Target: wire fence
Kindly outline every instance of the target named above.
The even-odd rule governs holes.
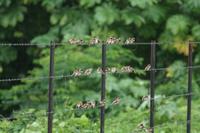
[[[80,39],[76,38],[72,38],[64,42],[59,42],[61,43],[56,42],[48,43],[28,43],[30,42],[24,43],[0,43],[0,46],[40,46],[45,47],[43,46],[48,46],[52,45],[52,44],[56,46],[69,45],[91,46],[100,45],[108,45],[106,46],[113,45],[151,45],[152,43],[156,45],[163,45],[165,44],[172,45],[176,42],[171,41],[163,42],[162,41],[160,42],[155,41],[149,42],[136,42],[136,39],[134,37],[130,37],[126,39],[124,38],[108,37],[110,38],[104,39],[105,40],[95,37],[94,37],[89,40]],[[187,42],[181,42],[181,44],[187,44],[185,45],[194,44],[200,44],[200,42],[198,41],[189,41]]]
[[[67,42],[57,43],[54,42],[50,43],[37,44],[25,43],[1,43],[0,46],[50,46],[49,75],[36,77],[17,77],[1,78],[0,82],[12,82],[17,81],[36,80],[49,79],[48,98],[48,111],[39,115],[46,117],[48,117],[48,133],[52,133],[53,121],[54,114],[55,114],[53,105],[54,101],[53,95],[54,89],[54,80],[59,79],[78,78],[78,77],[95,75],[97,74],[101,75],[101,99],[96,103],[93,101],[84,102],[80,102],[75,105],[76,108],[70,109],[63,109],[67,112],[80,110],[84,111],[94,109],[100,109],[100,133],[105,133],[105,111],[106,107],[111,107],[120,104],[121,99],[118,97],[111,102],[113,103],[107,103],[106,98],[106,78],[107,74],[137,74],[137,70],[138,71],[150,72],[150,88],[149,95],[141,97],[141,101],[147,101],[150,107],[149,110],[149,126],[147,127],[141,124],[132,132],[138,133],[136,132],[142,131],[148,133],[154,133],[156,128],[163,128],[167,125],[163,124],[159,125],[155,125],[155,101],[161,99],[165,99],[183,97],[187,97],[187,120],[176,123],[181,124],[186,123],[187,133],[191,133],[191,108],[192,96],[199,95],[192,92],[192,73],[193,69],[199,69],[200,65],[193,65],[192,60],[192,55],[193,51],[192,49],[194,44],[200,44],[200,42],[185,42],[188,46],[188,54],[189,52],[188,61],[188,66],[177,67],[177,69],[188,69],[188,89],[187,93],[167,96],[163,96],[157,97],[155,95],[156,71],[166,71],[171,67],[167,67],[157,68],[156,65],[156,46],[159,45],[166,44],[166,43],[151,41],[153,42],[135,42],[135,38],[130,38],[123,40],[118,38],[111,37],[103,41],[97,38],[93,38],[88,41],[84,41],[80,39],[71,39]],[[56,46],[63,45],[69,45],[67,44],[74,45],[82,45],[80,46],[88,45],[86,46],[100,45],[102,49],[102,53],[101,66],[95,69],[91,68],[74,70],[71,74],[55,75],[54,72],[54,54]],[[121,45],[125,46],[132,45],[147,45],[151,46],[150,51],[150,63],[145,68],[141,69],[137,69],[130,65],[119,68],[113,67],[106,67],[107,62],[106,53],[107,49],[106,48],[110,45]],[[6,117],[0,116],[0,120],[6,120],[19,119],[14,117]],[[21,114],[22,116],[26,115],[30,117],[35,117],[34,113],[25,112]],[[172,44],[172,42],[168,42],[168,44]]]

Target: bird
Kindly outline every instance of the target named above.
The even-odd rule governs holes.
[[[120,103],[120,98],[118,97],[116,97],[112,103],[114,105],[116,105]]]

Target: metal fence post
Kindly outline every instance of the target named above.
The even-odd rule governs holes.
[[[156,45],[154,41],[152,42],[151,43],[151,50],[150,63],[151,67],[150,76],[150,127],[152,131],[152,133],[154,133],[154,99],[155,89],[154,91],[155,87],[155,59],[156,59],[155,55],[156,55],[155,53]]]
[[[48,117],[48,133],[52,133],[53,119],[53,90],[54,82],[53,84],[54,76],[54,52],[55,46],[51,41],[50,50],[50,57],[49,72],[49,81],[48,96],[48,113],[47,111]]]
[[[188,88],[187,103],[187,133],[191,133],[191,114],[192,98],[192,44],[190,41],[188,47],[189,52],[188,59]]]
[[[106,46],[104,43],[102,46],[102,68],[101,83],[101,102],[105,102],[105,98],[106,84]],[[104,133],[105,116],[105,107],[104,105],[100,107],[100,133]]]

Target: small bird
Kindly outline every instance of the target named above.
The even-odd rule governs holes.
[[[144,96],[142,97],[142,101],[148,101],[150,98],[149,94],[148,96]]]
[[[91,108],[95,108],[96,105],[95,102],[88,102],[88,107]]]
[[[131,44],[133,44],[135,42],[135,38],[133,37],[129,37],[125,42],[126,45]]]
[[[80,69],[78,69],[74,71],[72,75],[73,76],[78,77],[76,76],[81,76],[82,74],[82,70]]]
[[[80,40],[77,40],[77,44],[81,45],[85,43],[84,42],[81,38]]]
[[[96,71],[98,72],[96,73],[103,73],[103,71],[101,67],[98,67]]]
[[[116,97],[112,103],[114,105],[116,105],[120,103],[120,98],[118,97]]]
[[[130,66],[125,66],[121,68],[121,72],[127,72],[128,73],[135,72],[135,70]]]
[[[92,68],[88,68],[90,69],[87,69],[82,73],[87,76],[91,74],[93,70]]]
[[[111,67],[111,70],[110,68],[111,73],[113,73],[117,72],[117,68],[115,67]]]
[[[117,38],[116,41],[116,43],[121,43],[121,38]]]
[[[101,101],[99,101],[99,105],[100,107],[104,107],[105,105],[105,100]]]
[[[82,108],[83,104],[82,100],[81,102],[80,102],[76,104],[76,108]]]
[[[146,133],[152,133],[153,132],[152,128],[148,128],[144,131],[146,131]]]
[[[151,67],[151,65],[149,63],[145,68],[144,70],[146,71],[150,71]]]
[[[144,129],[145,127],[143,123],[140,123],[138,126],[139,129]]]
[[[72,44],[76,44],[76,39],[72,38],[70,40],[69,38],[69,43]]]
[[[106,40],[106,44],[114,44],[115,42],[115,38],[111,37],[110,37]]]
[[[99,44],[100,42],[99,38],[95,38],[97,37],[93,38],[90,40],[90,44],[94,45],[95,44]]]

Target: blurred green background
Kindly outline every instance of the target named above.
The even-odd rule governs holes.
[[[184,96],[180,97],[165,97],[169,96],[183,94],[187,92],[187,69],[181,68],[187,65],[188,47],[185,43],[189,41],[200,41],[200,0],[88,0],[0,0],[0,43],[36,43],[40,46],[18,46],[14,47],[8,46],[0,46],[0,75],[1,79],[6,78],[47,76],[49,71],[49,48],[44,46],[51,41],[64,42],[73,37],[84,39],[97,36],[103,39],[113,36],[122,38],[135,37],[137,42],[149,42],[153,40],[162,42],[162,45],[157,46],[157,67],[168,67],[167,71],[156,71],[156,78],[156,112],[155,121],[156,125],[164,124],[165,126],[155,128],[156,133],[183,133],[186,129],[186,99]],[[40,133],[47,132],[47,117],[44,115],[47,109],[48,79],[43,80],[24,80],[16,82],[0,82],[0,133]],[[106,133],[130,133],[145,132],[138,129],[137,125],[143,122],[148,128],[149,110],[148,102],[141,100],[143,96],[148,95],[149,81],[149,72],[142,72],[135,74],[109,74],[107,78],[107,87],[106,98],[108,103],[111,103],[114,98],[118,96],[121,98],[121,104],[106,108],[106,125],[105,129]],[[98,101],[100,98],[100,75],[93,75],[88,77],[55,80],[54,126],[52,130],[56,133],[94,133],[99,132],[99,109],[70,111],[79,101]],[[66,75],[78,68],[96,68],[101,65],[101,48],[97,46],[88,47],[68,45],[57,47],[55,53],[55,75]],[[108,49],[107,65],[119,67],[126,65],[130,65],[135,68],[142,69],[150,63],[149,58],[150,46],[109,46]],[[193,78],[193,90],[196,95],[193,96],[192,117],[192,133],[198,133],[200,130],[199,124],[200,118],[199,111],[200,107],[199,103],[200,87],[199,77],[200,69],[194,69]],[[194,65],[200,64],[200,46],[194,45],[194,55],[193,59]],[[3,117],[9,117],[14,119],[7,120]]]

